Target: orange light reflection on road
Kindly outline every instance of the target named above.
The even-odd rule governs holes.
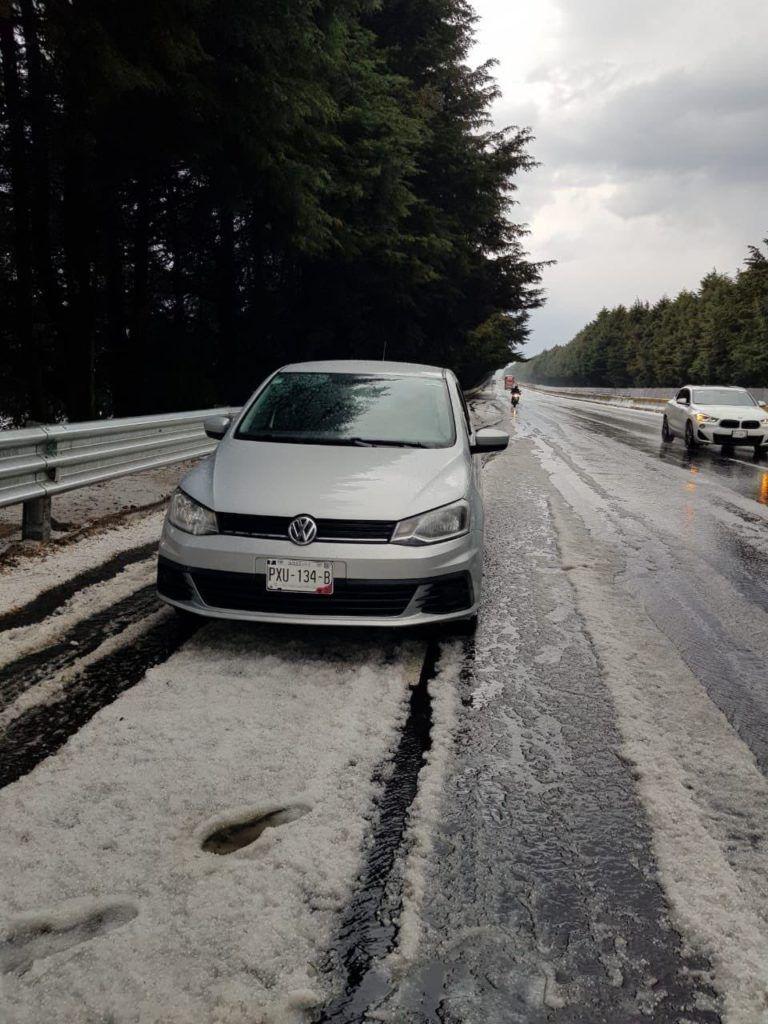
[[[758,501],[768,505],[768,472],[764,472],[761,478],[758,497]]]

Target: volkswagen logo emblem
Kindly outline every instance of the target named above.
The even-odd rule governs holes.
[[[288,537],[294,544],[301,545],[307,545],[313,542],[317,535],[317,523],[309,516],[305,515],[301,515],[294,518],[290,523],[288,527]]]

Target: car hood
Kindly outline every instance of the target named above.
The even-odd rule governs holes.
[[[197,465],[181,482],[188,495],[218,512],[283,516],[307,514],[320,518],[339,518],[399,520],[466,496],[469,483],[469,460],[460,445],[447,449],[420,449],[287,444],[229,439],[222,441],[214,455]]]
[[[701,412],[706,415],[715,417],[719,419],[733,419],[742,420],[755,419],[760,420],[764,417],[764,412],[761,408],[755,407],[751,407],[719,405],[706,405],[696,404],[691,407],[693,412]]]

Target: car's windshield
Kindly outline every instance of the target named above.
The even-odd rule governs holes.
[[[282,372],[273,377],[248,409],[235,436],[244,439],[283,442],[365,446],[448,447],[455,442],[455,426],[447,387],[444,379],[412,376],[389,376],[312,372]]]
[[[710,388],[712,389],[698,389],[693,392],[693,404],[704,406],[727,406],[752,407],[756,404],[748,393],[725,389]]]

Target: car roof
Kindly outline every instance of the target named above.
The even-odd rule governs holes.
[[[429,377],[442,377],[446,374],[444,368],[420,364],[389,361],[361,360],[326,360],[289,364],[281,368],[281,372],[315,372],[345,374],[386,375]]]
[[[683,387],[685,388],[699,390],[729,390],[737,392],[747,393],[747,389],[743,387],[737,386],[705,385],[688,384]]]

